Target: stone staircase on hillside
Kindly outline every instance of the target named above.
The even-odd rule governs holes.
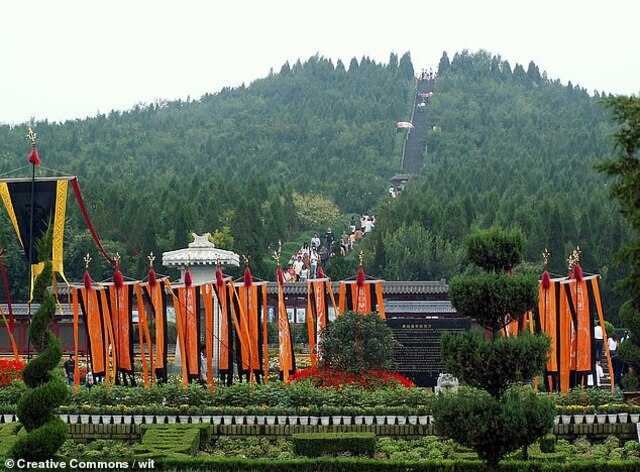
[[[423,99],[419,94],[433,92],[434,80],[418,80],[414,100],[414,106],[412,120],[413,128],[408,132],[404,146],[401,164],[401,170],[402,174],[416,174],[420,172],[424,166],[425,146],[423,143],[423,139],[428,129],[428,117],[429,99]],[[423,102],[426,106],[420,106]]]

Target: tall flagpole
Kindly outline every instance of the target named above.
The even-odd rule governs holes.
[[[29,295],[27,307],[27,330],[30,326],[31,318],[31,309],[33,290],[33,277],[32,268],[33,246],[34,205],[35,183],[35,166],[41,164],[36,149],[36,142],[37,134],[29,126],[29,131],[27,137],[30,140],[32,147],[28,160],[32,165],[31,192],[30,196],[29,219],[29,237],[28,262],[29,284]],[[30,336],[27,331],[27,360],[29,361],[31,357],[30,340]]]

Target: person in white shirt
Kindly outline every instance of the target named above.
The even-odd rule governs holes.
[[[298,259],[294,262],[293,267],[295,274],[296,278],[296,282],[300,280],[300,275],[304,265],[301,256],[298,256]]]
[[[206,349],[203,345],[200,349],[200,382],[202,383],[206,383],[207,379],[208,371],[206,353]]]
[[[311,278],[317,278],[317,269],[319,260],[319,256],[317,250],[313,247],[310,258],[311,266]]]
[[[604,376],[604,372],[601,364],[601,360],[597,358],[595,366],[595,385],[599,387],[601,386],[601,380]],[[587,386],[594,387],[594,377],[593,373],[588,375],[587,380]]]
[[[363,232],[366,235],[371,232],[374,226],[373,222],[371,218],[372,217],[367,217],[367,218],[364,222]]]
[[[602,326],[598,324],[594,327],[595,348],[596,350],[595,356],[596,354],[596,358],[600,358],[602,356],[603,350],[603,335]]]
[[[596,360],[595,370],[596,374],[596,384],[598,387],[601,386],[601,380],[604,376],[604,372],[601,363],[600,359]]]
[[[317,233],[314,233],[314,235],[311,239],[311,245],[312,249],[315,248],[319,248],[321,241],[320,243],[320,239]]]
[[[608,340],[608,344],[609,350],[611,355],[615,355],[615,354],[617,350],[617,339],[615,335],[612,335]]]

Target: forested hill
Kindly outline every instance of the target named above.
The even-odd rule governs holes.
[[[328,206],[333,200],[343,212],[363,212],[385,195],[389,180],[400,165],[399,140],[394,130],[395,121],[409,119],[415,82],[413,67],[408,53],[400,58],[392,53],[387,64],[379,64],[366,57],[346,65],[316,56],[303,63],[285,64],[280,71],[249,85],[210,94],[196,101],[158,103],[62,124],[35,122],[43,165],[70,174],[79,175],[88,198],[94,223],[109,248],[123,253],[125,274],[141,278],[146,272],[141,256],[186,246],[189,233],[228,229],[223,238],[237,252],[250,255],[259,276],[273,278],[260,266],[268,247],[281,238],[286,239],[307,228],[296,218],[295,195],[323,195]],[[29,150],[25,127],[0,126],[0,170],[4,172],[24,165]],[[67,273],[76,280],[82,276],[82,255],[92,247],[82,223],[74,212],[67,230]],[[97,255],[91,269],[98,280],[110,271],[97,263]],[[0,238],[5,246],[16,239],[5,224]],[[326,226],[313,229],[323,232]]]
[[[606,181],[592,166],[611,151],[612,122],[598,99],[579,87],[547,79],[532,62],[526,69],[485,53],[462,52],[451,61],[443,55],[434,95],[425,107],[433,127],[424,138],[428,149],[422,174],[413,179],[399,198],[392,200],[386,194],[390,177],[399,169],[401,136],[392,129],[396,121],[410,119],[414,90],[414,69],[408,53],[399,58],[393,53],[386,65],[368,59],[352,60],[348,66],[315,56],[245,86],[207,95],[198,100],[159,103],[60,124],[35,122],[43,165],[80,177],[94,222],[110,253],[121,252],[125,276],[144,277],[144,256],[186,246],[189,232],[218,231],[216,242],[250,257],[256,276],[273,279],[273,269],[263,264],[279,239],[289,240],[304,230],[324,231],[326,222],[336,217],[335,203],[342,212],[365,212],[382,199],[375,211],[378,227],[365,246],[367,273],[391,279],[445,279],[467,268],[461,249],[464,236],[473,225],[520,225],[528,238],[527,259],[538,262],[545,246],[551,251],[550,269],[557,274],[566,274],[566,256],[579,244],[585,271],[604,274],[604,297],[612,308],[617,304],[610,288],[619,275],[612,258],[625,236],[626,227],[607,197]],[[82,258],[89,251],[93,256],[91,274],[100,281],[112,272],[100,259],[71,202],[65,256],[68,277],[80,281],[84,269]],[[0,171],[5,172],[25,164],[28,147],[23,127],[0,126]],[[14,292],[24,294],[25,268],[9,225],[4,220],[0,230]]]
[[[551,254],[549,270],[557,274],[567,275],[566,258],[578,244],[582,252],[581,266],[588,272],[602,272],[606,286],[605,297],[614,309],[617,304],[610,286],[620,277],[619,270],[614,270],[614,255],[625,236],[626,227],[613,204],[608,199],[605,177],[593,169],[594,163],[612,153],[612,124],[607,110],[600,104],[598,95],[591,96],[582,88],[548,80],[532,62],[526,70],[520,64],[512,69],[508,62],[484,52],[473,54],[465,52],[456,55],[450,63],[444,54],[433,97],[428,105],[429,121],[435,125],[425,137],[427,152],[424,170],[397,199],[385,203],[378,211],[377,253],[375,258],[369,258],[369,271],[387,278],[403,277],[426,280],[454,275],[466,267],[460,244],[472,226],[519,225],[528,238],[527,260],[540,263],[534,270],[541,272],[542,252],[546,246]],[[610,315],[615,318],[618,312],[612,308]]]

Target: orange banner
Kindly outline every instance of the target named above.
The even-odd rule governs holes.
[[[141,353],[141,358],[143,373],[143,383],[145,387],[149,386],[150,382],[149,369],[153,378],[155,370],[152,343],[148,326],[147,317],[143,296],[143,292],[140,283],[135,283],[135,292],[138,310],[138,324],[139,342]],[[150,369],[147,364],[147,354],[148,352]]]
[[[94,375],[98,376],[102,376],[106,374],[105,355],[105,331],[103,327],[99,305],[97,290],[93,289],[89,290],[81,289],[83,303],[82,307],[85,316],[91,361],[91,368]]]
[[[240,303],[242,307],[241,314],[241,323],[247,325],[250,346],[249,359],[249,371],[261,371],[259,340],[259,322],[258,299],[258,288],[257,284],[253,284],[249,287],[243,286],[237,286]]]
[[[125,285],[119,289],[113,285],[108,285],[107,288],[109,296],[111,319],[111,323],[113,327],[117,355],[116,360],[117,370],[129,373],[133,373],[133,340],[131,336],[132,321],[131,304],[131,285]]]
[[[185,388],[189,383],[189,377],[187,363],[184,354],[186,351],[186,346],[184,334],[185,329],[180,300],[175,294],[169,280],[168,279],[164,279],[165,286],[168,290],[172,297],[176,316],[177,341],[177,345],[179,348],[182,355],[181,361],[182,383]]]
[[[559,345],[560,355],[560,391],[567,391],[570,387],[570,372],[575,369],[575,330],[574,330],[567,296],[563,286],[561,287],[560,298],[560,309],[559,313],[560,319],[559,323],[560,329]]]
[[[584,280],[579,283],[575,283],[572,291],[575,295],[574,304],[577,316],[577,371],[589,374],[592,370],[592,325],[590,316],[589,295],[588,297],[587,285]]]
[[[185,346],[185,351],[180,353],[186,360],[189,380],[198,380],[200,377],[199,372],[200,368],[199,355],[199,342],[200,334],[199,311],[199,287],[194,286],[178,288],[178,295],[180,306],[180,313],[183,321]]]
[[[383,282],[379,281],[374,282],[376,296],[377,310],[381,319],[386,319],[386,313],[385,309],[383,293],[382,288],[382,283]]]
[[[155,349],[154,364],[156,376],[166,381],[166,338],[165,334],[166,330],[166,305],[164,291],[161,285],[162,281],[159,281],[153,286],[146,284],[145,288],[149,298],[153,312],[155,339]]]
[[[266,283],[262,285],[262,330],[263,364],[264,383],[268,384],[269,368],[268,343],[268,300],[267,285]]]
[[[244,311],[239,299],[237,290],[232,280],[229,280],[228,286],[229,290],[229,297],[231,316],[240,344],[240,365],[238,365],[239,371],[244,372],[250,371],[250,358],[251,346],[247,323],[241,321],[244,317]]]
[[[345,310],[353,311],[361,314],[365,314],[376,311],[382,319],[386,319],[386,314],[384,304],[382,281],[365,281],[363,285],[359,287],[356,282],[341,282],[339,290],[339,302],[341,314]]]
[[[213,315],[213,300],[214,292],[211,284],[206,284],[202,286],[202,298],[204,303],[205,317],[205,349],[206,371],[201,374],[206,374],[206,382],[210,389],[214,390],[213,359],[214,322]]]
[[[548,290],[544,290],[540,284],[539,291],[539,309],[542,329],[544,333],[551,337],[551,344],[547,366],[547,371],[551,373],[558,372],[558,356],[557,321],[556,298],[556,283],[552,281]]]
[[[217,292],[221,314],[220,318],[219,345],[219,357],[218,368],[221,373],[229,371],[231,369],[230,358],[230,352],[232,345],[232,340],[229,329],[229,310],[227,300],[227,291],[226,286],[222,286]]]
[[[339,316],[344,313],[347,308],[347,304],[346,300],[347,296],[347,284],[343,283],[340,283],[339,288],[339,309],[337,314],[336,312],[336,316]]]
[[[317,362],[316,345],[316,320],[319,315],[318,306],[318,295],[315,290],[316,282],[307,281],[307,299],[306,318],[309,346],[309,353],[311,366],[315,367]],[[321,292],[322,299],[325,293]],[[313,297],[313,303],[311,302]]]
[[[278,317],[279,339],[279,357],[280,371],[283,373],[283,382],[289,382],[289,377],[290,373],[293,369],[292,348],[290,327],[284,299],[283,288],[279,283],[278,285]]]
[[[117,367],[117,347],[115,340],[109,309],[109,305],[107,299],[107,295],[105,290],[100,290],[100,300],[101,316],[106,335],[105,338],[105,352],[106,366],[105,385],[108,387],[115,379],[115,370]]]

